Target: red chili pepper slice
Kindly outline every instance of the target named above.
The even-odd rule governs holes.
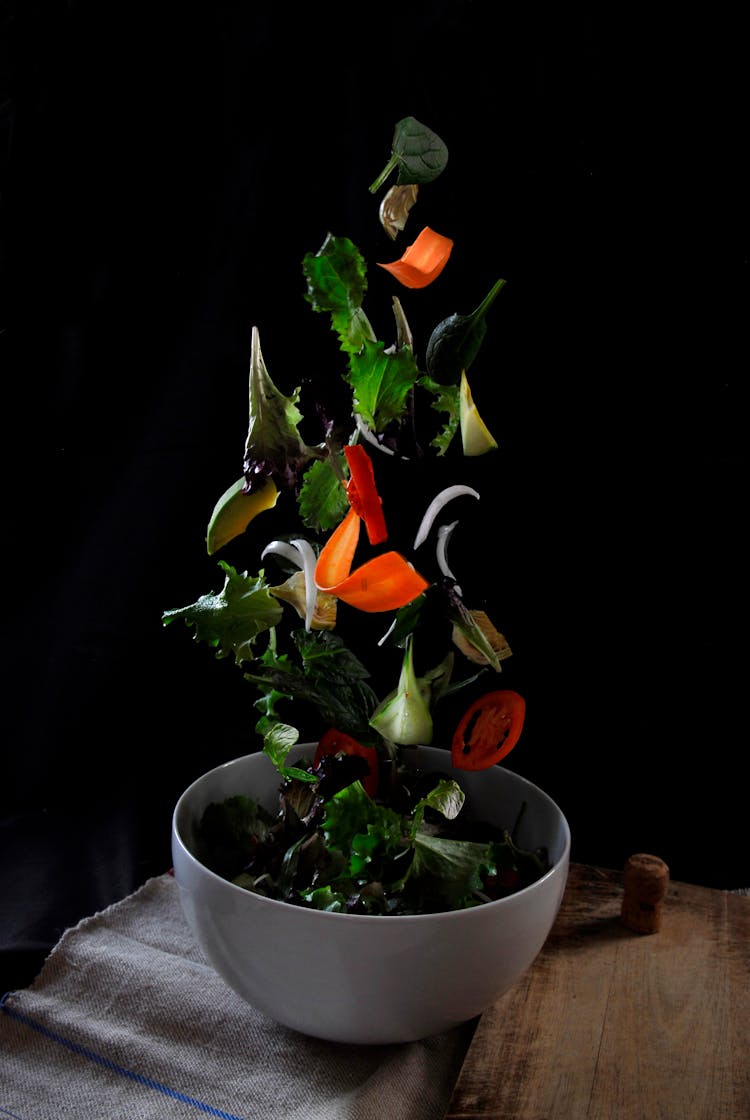
[[[524,722],[526,706],[525,699],[516,692],[508,690],[499,690],[486,693],[469,706],[456,728],[452,742],[452,763],[455,769],[480,770],[488,768],[503,759],[515,746],[520,736]]]
[[[347,495],[351,506],[365,522],[370,544],[375,545],[385,542],[388,536],[382,505],[382,500],[379,495],[376,486],[372,461],[365,448],[361,444],[345,445],[344,452],[350,472],[350,477],[347,487]]]
[[[319,741],[314,758],[313,766],[317,766],[323,757],[340,753],[360,756],[366,760],[370,768],[369,774],[361,780],[362,786],[370,797],[374,798],[377,792],[379,773],[378,755],[375,748],[362,745],[354,738],[331,727],[324,734]]]

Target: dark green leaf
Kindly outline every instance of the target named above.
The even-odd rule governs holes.
[[[468,370],[479,350],[487,330],[486,317],[488,310],[506,281],[499,279],[479,306],[469,315],[453,314],[435,327],[429,339],[426,354],[427,371],[431,377],[444,384],[457,383],[462,373]]]
[[[375,193],[394,170],[398,170],[397,185],[424,184],[433,181],[443,172],[448,160],[448,150],[443,140],[429,128],[410,116],[399,121],[395,126],[391,155],[384,169],[369,188],[371,193]]]

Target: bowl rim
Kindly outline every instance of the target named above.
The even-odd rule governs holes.
[[[220,771],[232,768],[248,759],[260,756],[267,758],[261,749],[241,755],[217,765],[199,775],[183,790],[176,802],[172,814],[172,837],[189,861],[211,880],[241,897],[249,897],[259,905],[266,904],[311,916],[311,920],[336,920],[351,923],[380,923],[386,917],[390,925],[393,921],[417,923],[438,919],[471,921],[474,915],[485,915],[500,908],[515,906],[525,895],[538,892],[551,878],[559,876],[563,868],[569,865],[571,846],[571,833],[568,820],[559,805],[545,790],[513,770],[496,765],[515,780],[537,793],[551,805],[558,815],[564,838],[562,852],[549,869],[540,878],[507,896],[471,907],[453,910],[437,911],[424,914],[396,914],[392,915],[345,913],[298,906],[280,899],[275,899],[249,891],[214,872],[191,851],[179,828],[178,819],[185,810],[186,803],[196,787]],[[311,743],[298,743],[291,750],[296,754],[315,745]],[[442,748],[427,746],[414,749],[440,750]]]

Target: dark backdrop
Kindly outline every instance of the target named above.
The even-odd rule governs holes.
[[[617,867],[635,850],[666,858],[676,878],[722,888],[748,885],[744,837],[745,645],[747,179],[743,131],[748,76],[741,28],[719,20],[671,27],[579,15],[525,16],[471,0],[401,5],[108,5],[73,1],[2,5],[2,318],[4,578],[1,937],[9,984],[25,983],[64,927],[168,868],[171,807],[184,786],[207,767],[254,748],[252,695],[229,662],[219,664],[181,628],[162,629],[161,614],[219,585],[215,560],[205,555],[205,524],[218,494],[241,473],[251,327],[258,326],[271,375],[284,392],[315,376],[317,362],[335,360],[330,332],[305,305],[301,261],[331,231],[352,238],[372,261],[397,256],[379,229],[369,185],[386,161],[395,121],[411,114],[438,131],[451,151],[447,171],[420,198],[411,230],[428,223],[456,240],[451,265],[425,297],[432,320],[469,311],[499,275],[508,281],[493,310],[475,394],[501,446],[479,469],[484,537],[462,561],[462,583],[480,578],[514,653],[502,682],[523,692],[530,708],[524,735],[509,763],[555,795],[572,823],[574,859]],[[381,273],[371,276],[370,311],[394,290]],[[407,501],[393,522],[415,516]]]

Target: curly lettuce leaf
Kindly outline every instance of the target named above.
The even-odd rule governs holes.
[[[405,347],[394,352],[386,351],[383,342],[366,340],[360,352],[350,356],[348,381],[352,387],[358,413],[369,427],[376,432],[381,432],[390,422],[402,420],[408,409],[409,395],[419,377],[419,371],[410,348]]]
[[[299,494],[298,505],[301,518],[306,527],[316,532],[325,532],[335,528],[343,519],[349,507],[346,489],[333,467],[329,459],[313,462],[305,472]]]
[[[237,665],[250,660],[255,656],[253,646],[258,635],[277,625],[281,621],[283,610],[281,605],[270,593],[262,569],[257,577],[250,577],[247,572],[240,574],[228,563],[220,561],[219,566],[226,576],[221,592],[204,594],[194,604],[164,612],[161,618],[165,626],[181,618],[187,626],[194,628],[194,639],[215,648],[217,658],[234,657]]]
[[[363,298],[367,288],[365,259],[350,239],[338,237],[329,233],[318,253],[307,253],[303,260],[303,271],[308,285],[305,297],[316,312],[328,313],[343,350],[348,353],[357,353],[361,348],[365,339],[375,340],[374,332],[362,308]]]
[[[436,411],[446,413],[447,417],[441,429],[431,442],[431,446],[435,447],[440,455],[445,454],[459,427],[460,417],[460,393],[458,385],[444,385],[425,374],[417,380],[420,387],[433,394],[433,400],[430,405]]]

